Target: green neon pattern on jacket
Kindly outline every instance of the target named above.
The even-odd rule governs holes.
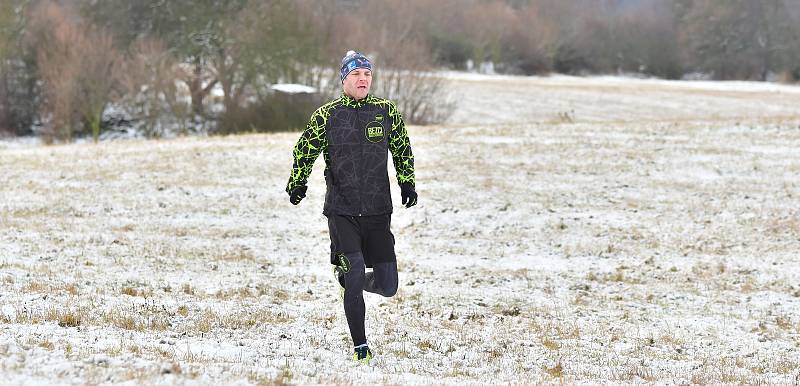
[[[294,148],[293,153],[294,161],[289,181],[286,188],[286,192],[290,192],[297,187],[306,185],[312,170],[314,162],[322,151],[327,165],[329,163],[329,158],[327,150],[328,144],[325,128],[332,109],[341,105],[341,97],[325,104],[316,110],[312,115],[306,127]]]
[[[290,192],[295,188],[306,185],[316,159],[322,152],[326,165],[326,170],[330,168],[331,161],[328,149],[328,131],[332,114],[339,109],[378,108],[387,112],[390,127],[387,140],[389,152],[391,153],[397,176],[398,183],[404,183],[415,184],[414,159],[407,131],[401,115],[393,101],[369,95],[359,102],[343,94],[338,98],[323,105],[314,112],[300,138],[294,148],[293,153],[294,162],[289,180],[285,191]]]
[[[388,109],[392,127],[389,136],[389,146],[397,176],[398,183],[406,183],[415,184],[414,163],[414,159],[407,131],[404,124],[402,117],[395,104],[389,100],[380,98],[368,97],[366,103],[373,103],[379,105],[385,105]]]

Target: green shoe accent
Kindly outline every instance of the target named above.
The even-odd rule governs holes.
[[[370,349],[365,345],[354,349],[353,360],[362,364],[369,365],[371,360],[373,356]]]

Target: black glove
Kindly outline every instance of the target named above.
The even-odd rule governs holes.
[[[289,194],[290,198],[290,202],[294,205],[295,205],[299,204],[302,199],[306,197],[307,186],[301,186],[294,188]]]
[[[417,204],[418,195],[415,191],[414,185],[407,183],[400,184],[401,189],[401,193],[402,203],[408,208]]]

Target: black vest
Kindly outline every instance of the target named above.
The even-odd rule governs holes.
[[[389,149],[389,134],[392,127],[389,117],[389,105],[385,99],[370,96],[363,100],[335,106],[331,111],[326,123],[326,136],[328,144],[325,175],[327,190],[323,212],[326,216],[330,214],[360,216],[386,214],[392,212],[392,204],[387,166]]]

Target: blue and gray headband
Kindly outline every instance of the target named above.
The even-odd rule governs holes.
[[[352,71],[359,68],[367,69],[371,71],[372,69],[371,63],[367,57],[357,52],[353,51],[348,51],[341,63],[340,73],[341,81],[343,82],[346,76]]]

